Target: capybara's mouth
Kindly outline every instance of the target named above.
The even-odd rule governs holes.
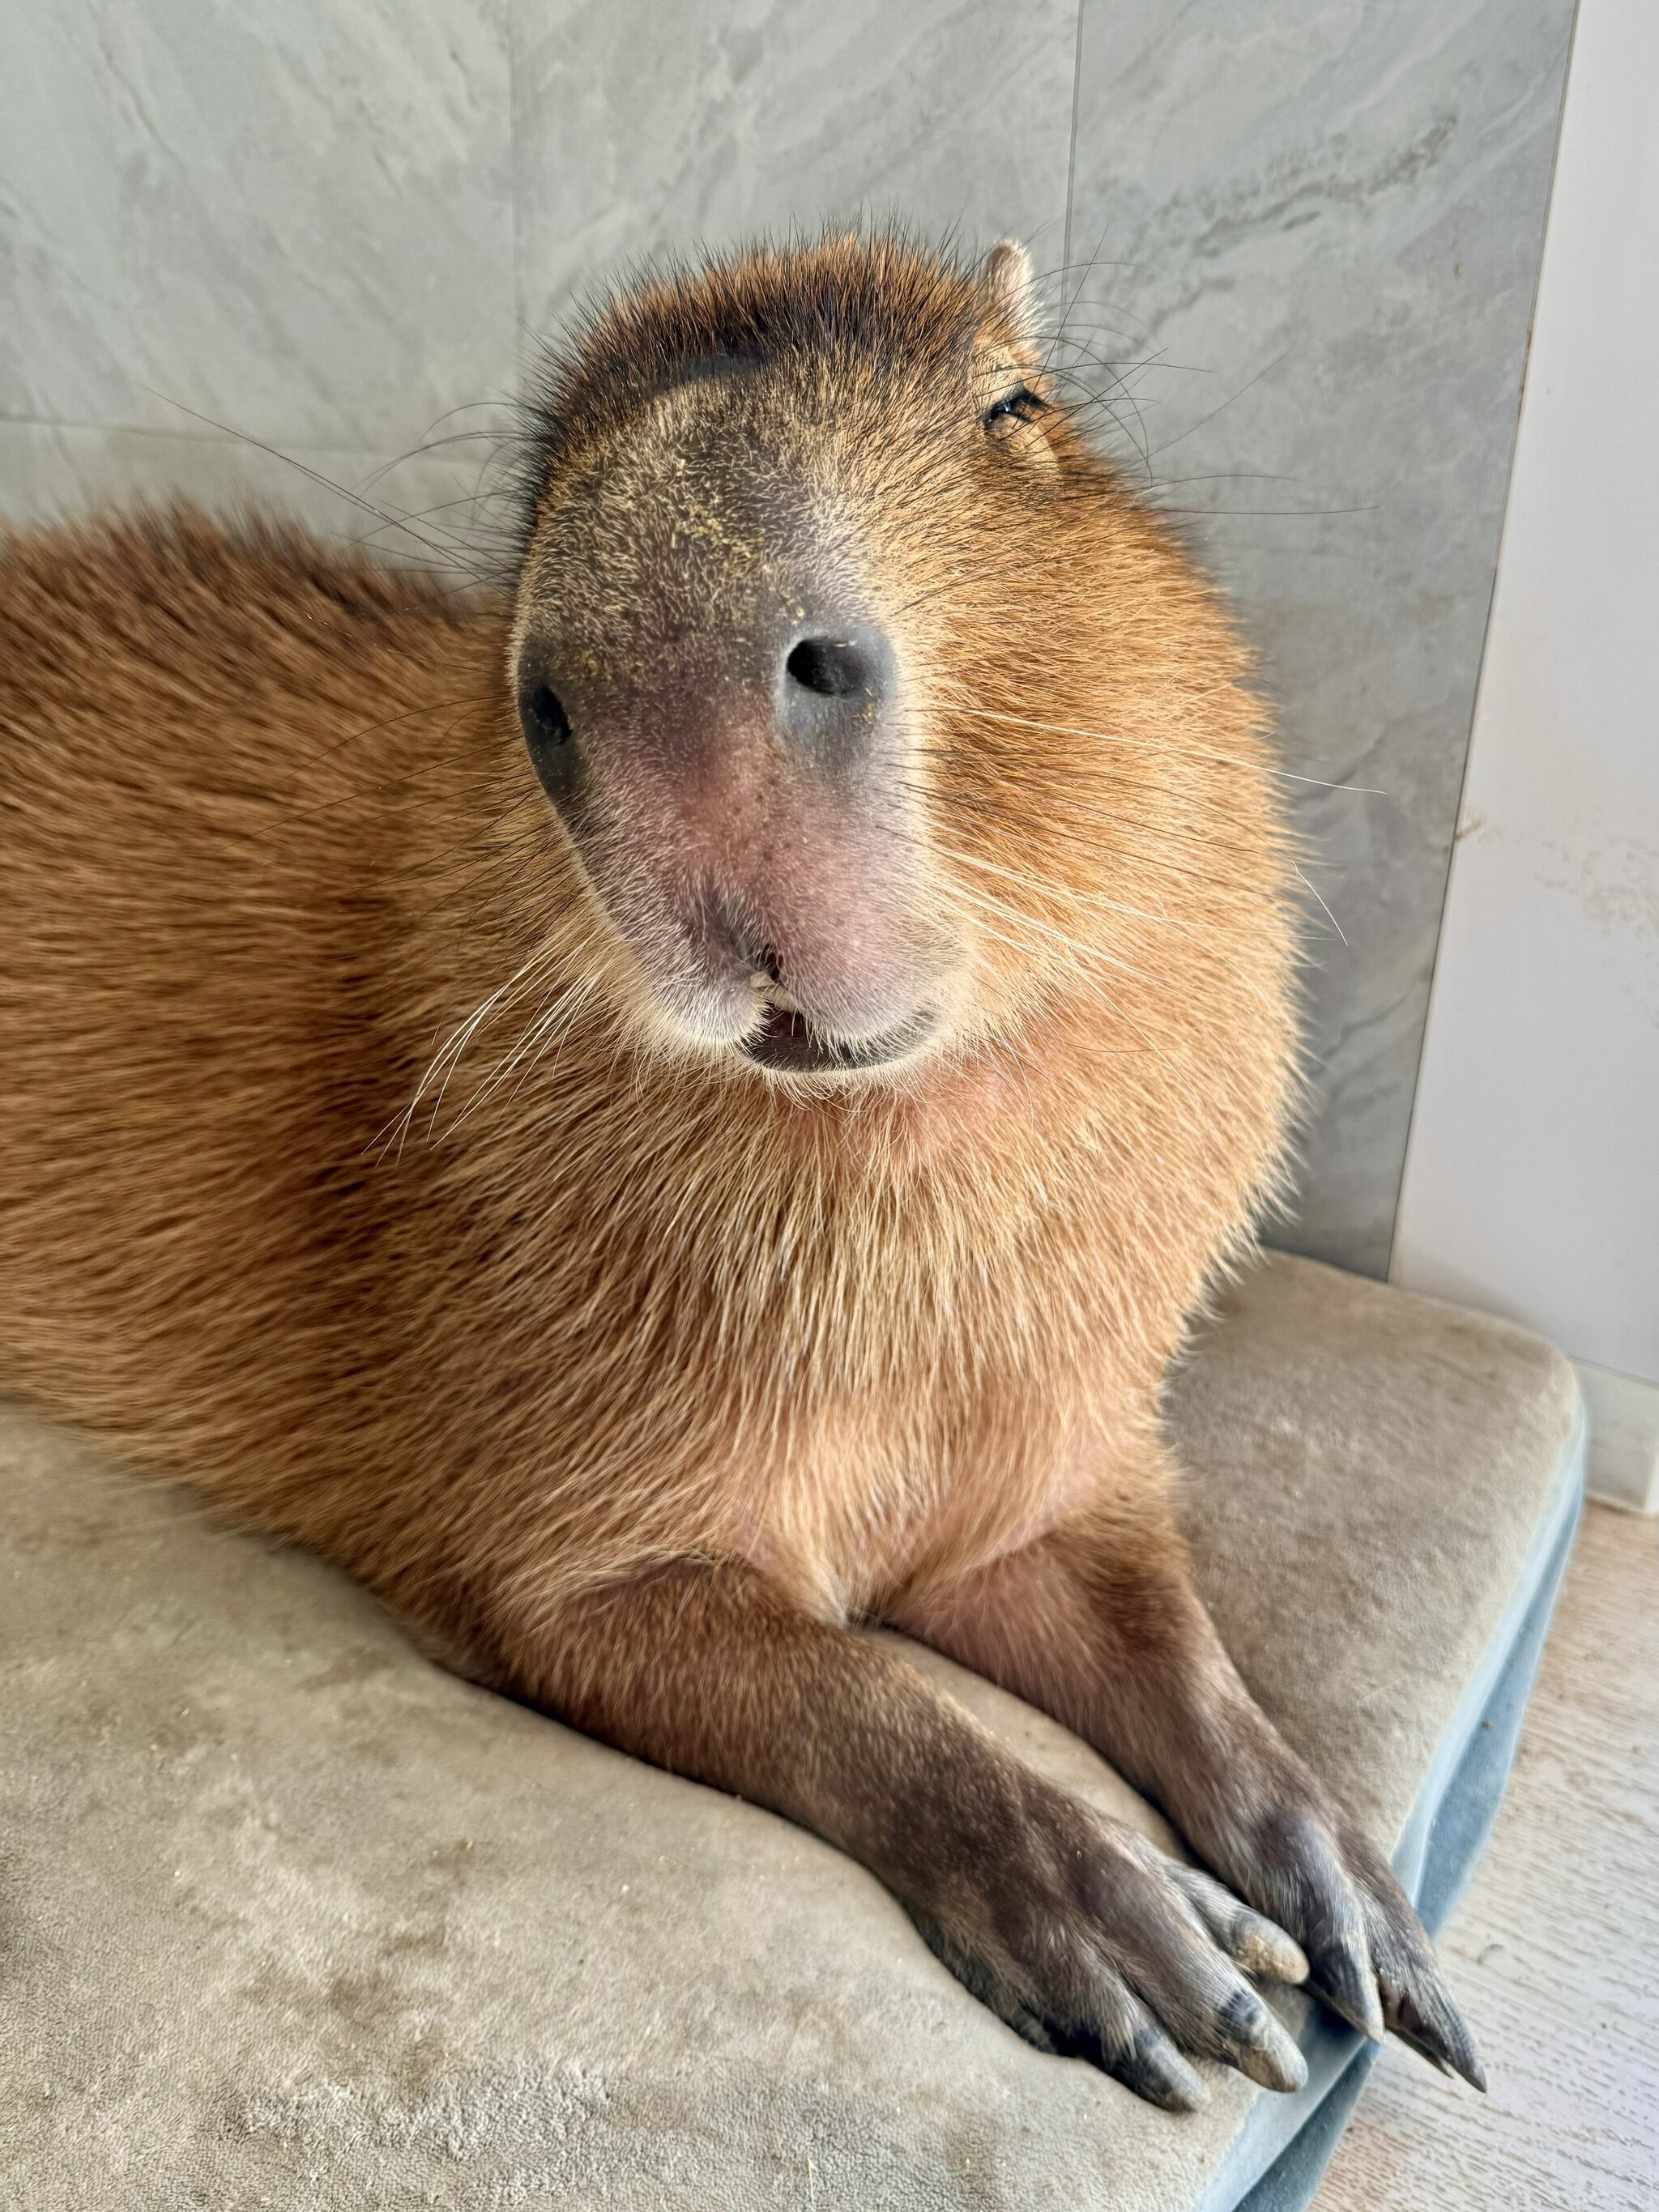
[[[935,1026],[937,1017],[930,1009],[921,1010],[891,1030],[866,1039],[848,1042],[824,1037],[811,1030],[803,1016],[793,1008],[772,1003],[765,1006],[760,1026],[739,1041],[739,1048],[754,1064],[781,1073],[801,1074],[854,1073],[879,1066],[901,1058],[924,1042]]]

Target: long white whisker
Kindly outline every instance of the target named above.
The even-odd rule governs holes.
[[[544,1048],[556,1035],[567,1031],[596,982],[593,972],[563,984],[534,1018],[513,1049],[495,1065],[471,1099],[445,1133],[447,1139],[509,1078],[513,1071],[540,1040]]]
[[[399,1158],[427,1086],[441,1066],[445,1069],[444,1084],[476,1030],[548,951],[545,943],[536,947],[515,971],[450,1032],[419,1077],[409,1104],[373,1142],[387,1148],[395,1132]]]
[[[1348,946],[1348,941],[1336,918],[1322,896],[1298,866],[1295,870],[1297,878],[1318,903],[1345,946]]]
[[[1085,989],[1093,992],[1118,1018],[1126,1023],[1192,1096],[1191,1089],[1166,1054],[1125,1009],[1107,993],[1104,987],[1093,979],[1079,975],[1077,979]],[[1016,951],[1029,955],[1031,948],[997,931],[988,929],[988,933]]]
[[[1040,720],[951,702],[944,711],[1127,747],[1179,753],[1251,769],[1279,778],[1320,787],[1367,795],[1389,796],[1381,789],[1316,778],[1279,769],[1264,761],[1255,761],[1208,747],[1176,744],[1158,738],[1139,738]]]
[[[530,967],[547,954],[546,944],[538,947],[505,985],[481,1005],[456,1033],[453,1050],[450,1054],[429,1116],[428,1131],[428,1139],[435,1132],[438,1117],[450,1081],[470,1042],[489,1013],[501,1002]]]
[[[1103,961],[1154,986],[1167,980],[1150,975],[1098,947],[1089,945],[1031,915],[1018,913],[1002,903],[957,885],[952,894],[968,900],[974,905],[1002,916],[1005,920],[1036,929],[1079,959]]]
[[[582,1009],[597,988],[597,973],[590,973],[573,990],[564,1018],[544,1035],[535,1053],[514,1087],[512,1096],[515,1097],[533,1074],[549,1048],[556,1042],[561,1054]],[[559,1056],[556,1055],[551,1073],[556,1074]]]
[[[1118,914],[1197,934],[1196,926],[1178,917],[1150,911],[1106,898],[1103,895],[1076,892],[1068,889],[1063,895],[1067,903]],[[1019,888],[1030,890],[1037,888],[1030,878],[952,847],[949,854],[951,860],[995,876]]]

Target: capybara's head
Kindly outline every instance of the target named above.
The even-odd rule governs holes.
[[[776,1078],[876,1081],[1013,1028],[1055,993],[1109,988],[1113,911],[1137,913],[1151,846],[1167,860],[1151,892],[1166,908],[1200,881],[1225,890],[1224,771],[1201,762],[1250,720],[1230,634],[1176,544],[1090,444],[1046,359],[1027,256],[1010,243],[969,267],[891,238],[835,237],[791,250],[763,250],[649,283],[600,309],[549,378],[540,412],[510,669],[529,750],[599,905],[627,951],[637,1012],[662,1041]]]

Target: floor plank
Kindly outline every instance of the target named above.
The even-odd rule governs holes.
[[[1441,2078],[1395,2045],[1382,2056],[1316,2200],[1316,2212],[1656,2212],[1659,2205],[1659,1523],[1597,1507],[1589,1509],[1547,1646],[1506,1801],[1491,1844],[1441,1947],[1481,2048],[1492,2090],[1485,2100]]]

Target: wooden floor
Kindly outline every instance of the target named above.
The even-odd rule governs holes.
[[[1486,2100],[1444,2080],[1394,2044],[1380,2058],[1316,2203],[1322,2212],[1659,2212],[1659,1522],[1589,1508],[1554,1621],[1506,1801],[1491,1844],[1441,1947],[1481,2048],[1491,2087]]]

